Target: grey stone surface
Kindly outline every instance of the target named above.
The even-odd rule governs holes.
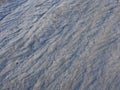
[[[0,90],[120,90],[120,0],[11,0],[8,2],[0,5]]]

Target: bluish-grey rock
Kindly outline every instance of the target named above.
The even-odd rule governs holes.
[[[120,90],[120,0],[11,0],[2,4],[0,4],[0,10],[0,90]]]

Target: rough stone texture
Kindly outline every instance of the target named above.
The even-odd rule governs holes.
[[[2,4],[0,7],[0,90],[120,90],[120,0],[10,0],[10,2]]]

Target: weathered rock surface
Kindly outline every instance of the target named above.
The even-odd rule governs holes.
[[[11,0],[8,2],[0,5],[0,67],[0,90],[120,90],[120,0]]]

